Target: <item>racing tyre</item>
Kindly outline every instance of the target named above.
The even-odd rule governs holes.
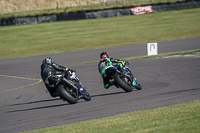
[[[134,87],[130,84],[132,83],[127,83],[126,81],[122,80],[118,74],[115,74],[114,77],[115,81],[123,90],[127,92],[131,92],[133,89]]]
[[[91,97],[89,93],[84,89],[83,88],[84,91],[82,93],[83,99],[87,101],[90,101],[91,99]]]
[[[78,101],[78,99],[75,93],[70,91],[67,87],[66,90],[62,84],[60,85],[59,85],[57,89],[58,89],[59,94],[61,98],[65,100],[69,103],[72,104],[76,104]]]
[[[142,88],[141,84],[140,83],[136,81],[136,86],[134,87],[138,90],[141,90]]]

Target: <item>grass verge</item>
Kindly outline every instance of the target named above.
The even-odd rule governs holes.
[[[100,19],[94,19],[75,21],[70,21],[56,22],[44,23],[33,25],[35,24],[16,26],[12,26],[0,27],[0,58],[16,57],[23,56],[35,55],[39,54],[60,52],[76,50],[89,49],[104,47],[108,47],[120,45],[134,44],[167,40],[186,38],[193,37],[200,37],[200,24],[199,26],[200,19],[199,14],[200,8],[196,8],[194,9],[180,10],[148,14],[135,16],[135,15],[116,17]]]
[[[123,133],[127,132],[142,133],[150,132],[155,133],[189,133],[196,132],[194,133],[200,132],[200,125],[199,127],[200,119],[200,100],[196,100],[198,101],[192,101],[188,103],[178,104],[170,106],[165,106],[163,107],[144,110],[126,113],[103,118],[80,122],[75,123],[71,124],[48,128],[25,132],[26,133],[80,133],[84,132],[91,133]]]
[[[127,60],[125,61],[139,59],[152,58],[166,56],[172,55],[181,54],[193,53],[200,52],[200,49],[198,49],[196,50],[183,51],[179,52],[166,53],[150,56],[145,55],[143,56],[138,56],[132,57],[122,58],[122,60]],[[93,61],[91,62],[85,62],[81,63],[69,64],[65,64],[65,66],[75,65],[79,65],[88,64],[98,63],[100,61]]]

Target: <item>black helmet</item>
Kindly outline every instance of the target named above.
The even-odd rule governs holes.
[[[109,54],[106,52],[102,52],[100,55],[100,59],[105,58],[109,58]]]
[[[52,64],[54,63],[54,60],[50,57],[48,57],[44,59],[43,62],[43,63]]]

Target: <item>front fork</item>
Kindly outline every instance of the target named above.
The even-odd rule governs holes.
[[[65,78],[64,79],[64,76],[62,80],[66,82],[64,83],[68,83],[66,84],[72,87],[76,90],[76,94],[79,100],[79,97],[78,88],[71,82]]]
[[[136,81],[136,77],[135,79],[133,75],[132,76],[125,73],[123,73],[117,72],[121,74],[121,76],[124,76],[130,80],[133,86],[136,86],[137,85]]]
[[[122,74],[119,70],[116,72],[122,76],[124,76],[130,80],[132,85],[135,86],[137,85],[136,81],[136,77],[135,79],[133,75],[132,76],[122,72]]]
[[[135,86],[136,86],[136,78],[133,78],[132,85]]]
[[[82,86],[79,86],[78,91],[80,92],[80,96],[77,97],[79,98],[83,97],[83,94],[84,90]]]

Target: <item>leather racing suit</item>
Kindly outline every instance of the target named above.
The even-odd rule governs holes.
[[[52,97],[56,97],[57,96],[56,93],[56,86],[55,88],[54,83],[55,83],[58,81],[54,78],[50,76],[55,75],[56,75],[57,70],[58,71],[63,72],[65,72],[65,76],[68,80],[70,76],[69,70],[71,70],[63,66],[59,65],[55,63],[50,64],[44,63],[42,63],[40,67],[41,69],[41,77],[47,89]]]
[[[100,74],[101,74],[103,81],[103,85],[105,89],[107,89],[114,84],[109,81],[110,79],[111,78],[107,76],[105,72],[106,68],[112,65],[114,61],[115,62],[119,62],[117,61],[123,62],[125,62],[120,60],[122,59],[108,58],[103,58],[99,61],[98,65],[98,69]],[[120,66],[121,68],[124,66]]]

